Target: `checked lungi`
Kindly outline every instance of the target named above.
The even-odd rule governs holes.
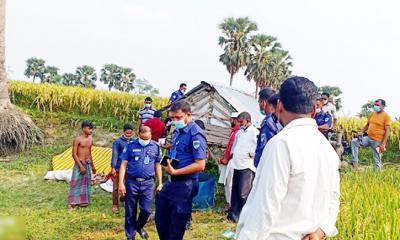
[[[68,196],[68,204],[73,205],[88,205],[90,201],[91,183],[91,173],[90,160],[87,160],[83,162],[83,163],[86,170],[86,174],[81,174],[80,170],[79,165],[75,163],[70,183],[70,188]]]

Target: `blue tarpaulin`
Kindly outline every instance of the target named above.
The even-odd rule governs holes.
[[[193,202],[193,209],[196,210],[206,210],[214,206],[215,182],[214,177],[208,174],[204,173],[200,173],[199,176],[199,190],[198,194],[194,197]]]

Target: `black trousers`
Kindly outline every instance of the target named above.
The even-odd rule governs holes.
[[[233,176],[232,188],[231,199],[231,209],[229,215],[230,218],[236,222],[238,222],[241,211],[247,200],[247,198],[251,190],[255,174],[252,170],[249,169],[237,170],[235,168]]]

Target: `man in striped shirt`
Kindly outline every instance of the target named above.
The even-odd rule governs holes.
[[[152,102],[153,102],[151,97],[146,97],[144,103],[144,108],[139,111],[139,118],[138,125],[137,129],[141,129],[139,128],[148,120],[153,118],[154,117],[154,113],[157,111],[156,109],[152,107]]]

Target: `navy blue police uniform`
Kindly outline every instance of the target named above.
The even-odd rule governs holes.
[[[321,111],[321,112],[316,114],[315,119],[318,126],[322,126],[323,125],[328,124],[329,128],[333,127],[332,126],[332,116],[327,112]],[[322,132],[325,137],[328,138],[328,130]]]
[[[183,94],[181,90],[176,90],[178,91],[174,91],[171,95],[170,99],[171,103],[172,103],[179,100],[180,99],[184,96],[184,92]]]
[[[198,181],[198,173],[191,173],[193,174],[183,175],[171,176],[171,181],[165,184],[161,191],[156,198],[156,211],[155,220],[158,233],[160,240],[178,240],[183,239],[184,234],[187,223],[191,217],[193,197],[197,195],[199,186]],[[206,159],[206,138],[201,128],[195,122],[189,122],[185,128],[175,130],[172,140],[172,147],[170,153],[171,157],[179,160],[179,163],[174,163],[173,168],[178,169],[183,168],[195,162],[196,159]]]
[[[257,167],[259,163],[262,153],[268,141],[282,130],[282,126],[281,125],[275,117],[276,116],[272,113],[268,113],[263,120],[260,132],[257,138],[257,145],[255,154],[254,163],[255,167]]]
[[[136,231],[137,231],[143,228],[151,214],[152,201],[154,197],[155,185],[154,181],[155,171],[155,164],[161,162],[161,150],[159,145],[154,141],[150,141],[149,145],[143,146],[140,144],[138,138],[128,143],[122,154],[121,158],[128,161],[126,173],[126,178],[125,185],[126,189],[125,204],[125,230],[127,239],[135,239]],[[140,213],[138,219],[136,219],[137,213],[137,205],[139,202]]]

